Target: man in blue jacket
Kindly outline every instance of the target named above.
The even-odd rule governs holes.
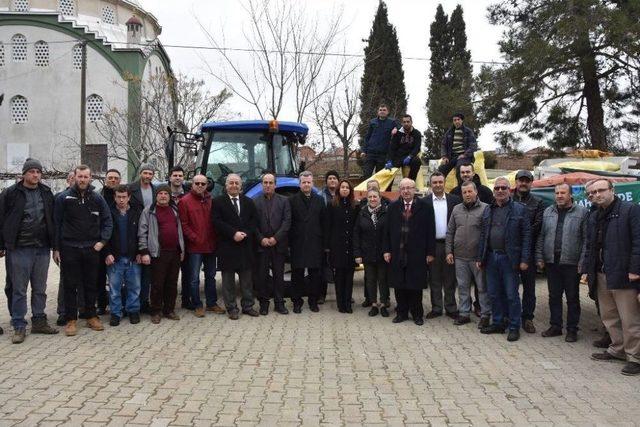
[[[453,125],[448,129],[443,138],[441,146],[441,163],[438,170],[443,173],[446,177],[450,171],[461,165],[472,164],[474,160],[474,153],[477,149],[477,142],[473,130],[463,125],[464,117],[463,113],[455,113],[452,118]]]
[[[488,291],[492,301],[492,324],[481,329],[482,334],[504,333],[505,329],[504,319],[509,318],[508,329],[509,327],[508,341],[517,341],[520,337],[521,315],[521,304],[519,294],[519,272],[535,267],[529,265],[531,246],[531,229],[529,217],[525,205],[514,201],[510,197],[510,184],[508,178],[500,177],[494,181],[494,195],[495,201],[484,213],[480,245],[479,267],[486,268]]]
[[[389,110],[387,105],[381,104],[378,108],[378,116],[370,121],[364,141],[363,152],[364,161],[363,172],[364,179],[373,175],[374,171],[381,171],[385,166],[387,159],[391,137],[397,132],[398,125],[395,119],[388,117]]]
[[[603,178],[594,181],[589,187],[589,192],[598,208],[590,214],[587,227],[587,240],[584,261],[584,269],[588,276],[590,295],[596,292],[599,305],[601,318],[611,338],[611,344],[605,352],[592,354],[592,360],[613,361],[618,360],[627,362],[621,371],[622,375],[640,375],[640,369],[640,206],[633,203],[621,200],[615,195],[612,183]]]

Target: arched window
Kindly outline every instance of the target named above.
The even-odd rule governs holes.
[[[26,62],[27,58],[27,40],[25,36],[21,34],[15,34],[12,38],[12,58],[14,62]]]
[[[116,24],[116,17],[115,10],[110,6],[108,5],[103,7],[102,12],[102,19],[104,23],[111,24]]]
[[[58,2],[58,6],[59,12],[63,15],[73,16],[76,14],[76,10],[74,0],[59,0]]]
[[[12,123],[17,124],[23,124],[28,122],[28,102],[26,98],[20,95],[17,95],[12,98],[10,103]]]
[[[73,69],[77,70],[81,70],[82,68],[82,47],[79,43],[73,47]]]
[[[102,119],[103,113],[103,100],[100,96],[96,94],[91,94],[87,99],[86,105],[87,111],[87,119],[91,122],[96,122]]]
[[[35,65],[39,67],[45,67],[49,66],[49,47],[47,43],[43,41],[36,42],[34,47],[35,49]]]
[[[27,12],[29,9],[29,1],[27,0],[13,0],[13,10],[17,12]]]
[[[5,58],[4,45],[1,41],[0,44],[0,67],[4,67],[5,63]]]

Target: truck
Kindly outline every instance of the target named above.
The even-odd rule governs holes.
[[[262,174],[268,171],[275,173],[277,178],[276,192],[289,196],[299,191],[298,173],[306,168],[304,162],[296,163],[297,146],[305,144],[309,126],[302,123],[272,120],[252,120],[244,121],[208,122],[202,125],[200,131],[195,134],[168,129],[169,135],[165,147],[169,168],[173,167],[176,146],[180,146],[192,152],[194,156],[194,169],[187,172],[187,176],[191,177],[196,174],[203,174],[210,180],[211,192],[214,197],[222,194],[226,178],[231,172],[240,175],[243,181],[243,193],[249,197],[255,198],[262,194],[262,188],[260,184]]]

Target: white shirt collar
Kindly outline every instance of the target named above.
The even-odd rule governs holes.
[[[433,199],[435,201],[446,201],[446,193],[444,193],[442,197],[438,197],[434,194],[436,193],[432,193]]]

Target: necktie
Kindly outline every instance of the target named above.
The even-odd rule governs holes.
[[[233,201],[234,207],[236,211],[236,212],[239,216],[239,208],[238,199],[237,197],[233,197],[232,199]]]
[[[410,209],[411,204],[407,202],[405,202],[405,211],[409,211]]]

